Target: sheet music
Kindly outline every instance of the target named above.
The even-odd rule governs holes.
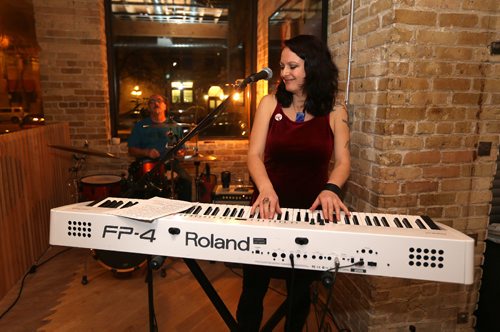
[[[104,213],[135,219],[143,221],[151,222],[156,219],[164,216],[181,212],[189,208],[194,204],[191,202],[158,197],[154,197],[147,200],[141,200],[140,203],[123,209],[113,209]]]

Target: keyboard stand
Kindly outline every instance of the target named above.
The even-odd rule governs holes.
[[[230,312],[227,307],[218,294],[196,261],[192,259],[188,259],[184,258],[184,261],[212,303],[231,331],[238,331],[238,325],[235,319]],[[263,326],[260,332],[271,332],[286,314],[287,301],[285,299],[283,302]]]
[[[184,258],[185,265],[187,265],[191,272],[207,295],[230,330],[231,331],[238,331],[238,325],[236,321],[230,312],[227,307],[218,294],[196,261],[192,259],[188,259]]]
[[[147,278],[148,296],[148,304],[149,322],[150,332],[157,332],[158,328],[156,322],[154,307],[154,303],[153,280],[153,269],[151,265],[151,259],[152,261],[151,255],[147,255],[147,273],[146,280]]]
[[[287,305],[287,301],[285,299],[280,306],[278,308],[268,320],[263,327],[262,326],[261,332],[272,332],[276,326],[280,321],[286,314]]]

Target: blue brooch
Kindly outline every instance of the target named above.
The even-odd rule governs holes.
[[[296,117],[295,121],[298,122],[304,122],[305,114],[304,112],[298,112],[296,113]]]

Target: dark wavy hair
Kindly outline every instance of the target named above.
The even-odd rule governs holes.
[[[332,59],[331,54],[327,46],[315,36],[311,35],[299,35],[284,42],[287,47],[305,61],[305,83],[303,88],[307,96],[304,107],[306,112],[315,116],[319,116],[329,114],[332,110],[338,90],[338,69]],[[286,90],[284,82],[281,80],[278,86],[276,94],[277,99],[280,104],[285,107],[290,107],[294,95]]]

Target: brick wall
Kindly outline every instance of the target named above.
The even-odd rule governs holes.
[[[492,197],[491,190],[500,133],[499,91],[499,57],[489,55],[488,44],[498,39],[498,1],[467,1],[445,2],[420,0],[410,1],[355,1],[355,15],[350,104],[352,127],[352,172],[348,187],[348,203],[358,211],[381,211],[408,214],[425,214],[476,238],[475,283],[469,286],[386,278],[350,276],[342,275],[337,279],[333,309],[341,323],[355,331],[406,331],[410,324],[423,331],[444,331],[471,330],[474,323],[473,312],[476,306],[488,216]],[[341,87],[346,85],[350,1],[330,2],[329,25],[329,45],[341,70]],[[479,142],[492,142],[489,156],[477,156]],[[466,320],[458,324],[457,316],[465,313]]]
[[[40,66],[44,113],[48,122],[69,122],[72,142],[76,146],[83,146],[85,139],[89,141],[91,147],[105,144],[110,136],[108,92],[103,2],[96,0],[78,1],[52,0],[33,0],[37,38],[39,44],[41,48],[40,57]]]

